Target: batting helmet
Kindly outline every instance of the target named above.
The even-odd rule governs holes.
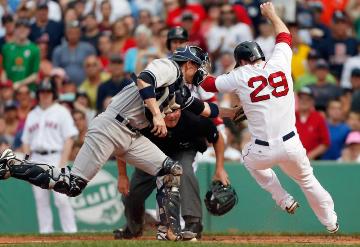
[[[212,215],[220,216],[225,214],[231,210],[237,203],[238,199],[237,195],[234,189],[231,185],[225,186],[219,181],[213,181],[207,193],[206,194],[204,201],[207,209]]]
[[[43,91],[51,91],[53,95],[54,100],[58,98],[58,95],[55,83],[53,80],[45,79],[39,83],[39,84],[37,88],[36,95],[38,99],[38,97],[39,93]]]
[[[240,65],[240,60],[245,60],[251,62],[253,62],[260,59],[264,61],[265,61],[265,56],[260,46],[254,41],[247,41],[243,42],[238,45],[237,46],[234,51],[234,56],[236,63],[235,68],[239,67]]]
[[[170,50],[170,44],[172,40],[179,40],[188,41],[189,37],[188,36],[188,32],[182,27],[179,26],[172,28],[168,31],[166,45],[168,50]]]

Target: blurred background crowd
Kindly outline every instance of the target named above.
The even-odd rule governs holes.
[[[208,52],[212,61],[211,73],[217,76],[234,68],[233,49],[239,43],[246,40],[257,40],[268,59],[271,55],[275,42],[271,25],[261,17],[259,6],[262,0],[72,0],[0,0],[0,15],[1,19],[0,34],[1,65],[0,96],[0,149],[9,146],[21,152],[21,135],[27,115],[36,103],[35,91],[37,83],[47,78],[55,82],[59,96],[58,101],[69,109],[79,133],[70,157],[74,158],[84,139],[89,121],[106,107],[112,97],[117,93],[122,82],[129,79],[131,73],[139,74],[152,59],[169,56],[166,43],[169,28],[179,26],[185,28],[189,35],[188,43],[199,46]],[[272,0],[278,11],[289,27],[293,38],[292,47],[293,51],[292,70],[295,90],[297,94],[296,126],[309,158],[319,160],[338,160],[344,162],[360,162],[360,0]],[[241,161],[240,150],[249,137],[246,125],[236,126],[225,120],[227,139],[227,159]],[[229,106],[231,102],[229,95],[219,95],[220,106]]]

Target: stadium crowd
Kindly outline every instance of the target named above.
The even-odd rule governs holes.
[[[259,9],[260,0],[191,0],[7,0],[0,0],[0,48],[2,57],[0,88],[0,149],[9,146],[21,152],[21,135],[27,115],[36,103],[36,85],[45,78],[55,81],[59,96],[58,101],[70,110],[79,133],[71,154],[72,159],[82,145],[89,121],[106,108],[110,100],[118,91],[121,84],[130,78],[131,73],[139,74],[152,59],[169,56],[166,43],[169,27],[182,26],[189,34],[188,43],[199,46],[209,53],[212,63],[211,74],[219,75],[230,71],[234,66],[233,51],[235,46],[242,41],[255,39],[261,46],[267,58],[271,56],[275,41],[271,25],[261,17]],[[293,52],[292,68],[297,100],[296,126],[310,159],[321,160],[338,160],[344,162],[360,162],[360,0],[272,0],[290,28],[293,40],[292,46]],[[225,120],[227,139],[227,159],[241,161],[240,150],[249,137],[245,122],[243,126],[236,126],[230,121]],[[219,105],[228,106],[232,103],[230,95],[219,95]]]

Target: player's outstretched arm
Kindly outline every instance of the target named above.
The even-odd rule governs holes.
[[[221,182],[225,186],[230,184],[230,183],[227,172],[225,171],[224,164],[224,155],[225,147],[224,140],[221,133],[219,136],[217,140],[213,145],[215,151],[216,161],[216,166],[215,173],[213,179]]]
[[[274,28],[276,37],[279,33],[290,33],[288,28],[287,28],[285,24],[281,19],[276,13],[273,3],[269,2],[267,2],[260,5],[260,9],[263,16],[270,20]]]

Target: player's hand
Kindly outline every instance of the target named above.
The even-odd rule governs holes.
[[[271,20],[272,18],[273,17],[277,15],[275,9],[275,8],[272,2],[267,2],[260,5],[261,14],[265,17]]]
[[[161,114],[159,114],[154,116],[153,117],[153,123],[154,127],[153,128],[151,131],[155,136],[161,137],[165,137],[167,134],[167,130],[165,122]]]
[[[118,179],[118,190],[122,195],[127,196],[129,193],[129,181],[128,176],[119,176]]]
[[[218,181],[219,181],[224,185],[226,186],[230,184],[230,180],[229,180],[227,172],[226,173],[225,169],[218,169],[217,171],[216,169],[214,176],[213,175],[213,180]]]

